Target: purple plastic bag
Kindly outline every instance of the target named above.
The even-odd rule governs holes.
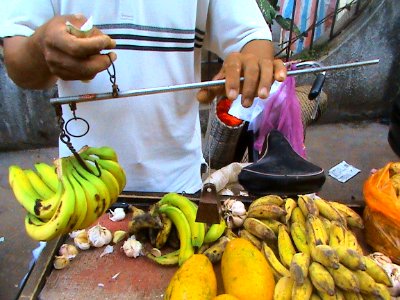
[[[258,136],[254,144],[254,148],[261,152],[264,141],[268,134],[273,129],[277,129],[284,135],[289,142],[296,153],[306,159],[306,150],[304,144],[304,131],[301,116],[301,107],[295,91],[296,84],[294,76],[288,76],[286,80],[282,83],[277,91],[273,94],[270,97],[266,103],[264,109],[261,114],[259,125]]]

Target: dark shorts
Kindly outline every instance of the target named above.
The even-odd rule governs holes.
[[[400,156],[400,98],[397,98],[394,102],[392,107],[391,118],[388,137],[388,141],[391,147],[395,153],[399,156]]]

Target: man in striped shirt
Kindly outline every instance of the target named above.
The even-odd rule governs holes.
[[[223,68],[213,79],[227,79],[223,89],[178,92],[94,102],[78,103],[76,114],[90,123],[90,131],[83,138],[72,138],[71,142],[78,150],[82,145],[98,146],[107,145],[115,148],[128,177],[126,190],[162,192],[197,192],[201,187],[200,165],[204,162],[201,147],[201,134],[199,118],[199,102],[209,102],[219,91],[234,99],[241,93],[243,106],[250,106],[255,96],[267,98],[273,79],[283,80],[287,73],[281,61],[274,61],[271,34],[255,0],[190,0],[186,1],[144,0],[99,0],[95,1],[77,0],[15,0],[7,5],[4,20],[0,27],[0,36],[3,40],[5,64],[10,78],[19,86],[30,89],[45,89],[57,83],[59,96],[65,96],[111,92],[109,76],[106,70],[114,63],[120,91],[196,82],[200,81],[201,55],[203,49],[213,52],[224,60]],[[69,34],[66,25],[67,20],[79,28],[91,16],[95,28],[89,37],[79,38]],[[72,122],[70,131],[81,132],[83,123]],[[69,106],[64,106],[63,111],[66,120],[73,116]],[[60,142],[60,156],[70,155],[69,150]],[[244,75],[245,81],[241,87],[239,77]]]

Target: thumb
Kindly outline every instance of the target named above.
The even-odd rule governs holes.
[[[215,94],[211,89],[205,88],[201,89],[200,90],[197,94],[197,100],[201,103],[206,104],[212,102],[212,101],[215,97]]]

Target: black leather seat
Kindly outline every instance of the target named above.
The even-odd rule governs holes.
[[[326,178],[323,169],[306,160],[295,152],[288,141],[281,132],[274,130],[269,133],[266,142],[266,150],[264,155],[256,162],[242,169],[238,178],[240,183],[251,195],[260,196],[270,194],[275,194],[285,196],[313,193],[319,191],[324,183]]]

